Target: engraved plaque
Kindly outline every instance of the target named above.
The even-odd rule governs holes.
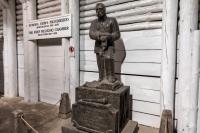
[[[73,105],[73,113],[72,120],[75,125],[78,129],[83,130],[90,132],[99,133],[108,133],[106,132],[113,133],[117,133],[119,132],[118,125],[118,112],[117,110],[113,108],[111,104],[105,104],[107,105],[96,103],[81,101],[80,101]]]
[[[128,86],[123,86],[119,88],[119,89],[115,91],[103,90],[94,88],[90,88],[82,86],[81,86],[77,88],[76,89],[76,101],[87,99],[101,99],[105,98],[108,100],[108,104],[109,104],[113,105],[111,106],[118,110],[119,118],[119,125],[120,131],[122,130],[130,118],[129,114],[130,115],[131,114],[130,103],[131,99],[130,98],[130,87]]]

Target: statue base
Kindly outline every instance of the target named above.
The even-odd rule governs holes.
[[[131,118],[131,102],[132,100],[130,94],[130,87],[128,86],[123,86],[121,85],[118,89],[114,90],[115,91],[106,88],[107,86],[111,86],[111,84],[106,84],[104,89],[102,89],[95,87],[81,86],[76,88],[76,102],[72,107],[72,121],[77,129],[82,130],[89,132],[96,133],[102,133],[106,132],[113,133],[120,133],[124,128],[128,122]]]
[[[116,81],[112,83],[106,80],[104,80],[100,82],[97,81],[87,82],[83,85],[84,87],[93,88],[104,90],[107,90],[114,91],[118,89],[122,86],[124,85],[118,80],[116,80]]]
[[[62,127],[62,133],[89,133],[87,132],[82,130],[78,130],[74,125],[73,127],[73,122],[72,124],[71,119],[68,119],[68,123],[67,121],[68,124],[66,126]],[[121,133],[137,133],[139,128],[138,127],[138,123],[133,121],[129,120],[125,127],[124,128]]]

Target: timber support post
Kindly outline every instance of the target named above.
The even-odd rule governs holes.
[[[8,53],[4,55],[4,61],[5,61],[8,62],[3,64],[7,64],[7,67],[4,67],[4,95],[7,97],[15,97],[18,95],[17,76],[17,59],[16,40],[16,22],[15,5],[15,1],[13,0],[8,0],[8,2],[2,0],[1,3],[2,5],[2,2],[7,5],[3,10],[3,21],[4,47],[7,48],[6,53]]]
[[[177,35],[177,31],[178,11],[178,0],[164,0],[163,3],[163,16],[162,35],[162,54],[161,73],[161,114],[163,111],[163,115],[166,115],[169,111],[170,110],[171,111],[172,119],[171,123],[173,128],[174,107],[175,88],[176,72],[176,59]],[[172,132],[173,133],[173,129]]]
[[[80,84],[80,76],[79,53],[80,36],[80,25],[79,21],[80,17],[79,10],[79,0],[69,0],[69,13],[73,14],[72,15],[72,24],[73,22],[72,29],[72,38],[70,38],[70,47],[74,48],[74,56],[71,56],[70,59],[70,94],[71,104],[75,103],[75,88],[79,86]]]
[[[38,60],[37,53],[38,55],[37,48],[37,41],[32,41],[28,40],[28,22],[32,20],[35,20],[37,16],[36,15],[36,0],[19,0],[22,2],[23,10],[23,21],[24,25],[23,26],[24,44],[24,89],[25,87],[24,93],[25,101],[34,102],[38,102],[39,100],[39,85],[38,76]]]
[[[192,84],[192,68],[193,70],[192,61],[192,48],[194,44],[193,37],[193,32],[198,29],[198,11],[199,1],[197,0],[189,0],[191,1],[185,0],[181,0],[180,3],[180,33],[179,31],[180,40],[179,45],[180,43],[179,50],[179,65],[178,86],[179,84],[177,97],[178,99],[178,113],[177,111],[178,117],[178,133],[196,133],[196,129],[194,121],[193,123],[194,112],[193,108],[194,108],[193,104],[194,98]]]
[[[174,128],[173,127],[173,121],[172,112],[169,110],[164,110],[161,117],[161,121],[160,126],[159,133],[173,133]]]

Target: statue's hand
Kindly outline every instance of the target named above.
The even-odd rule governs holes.
[[[111,36],[111,34],[107,32],[99,32],[99,35],[102,36]]]
[[[101,35],[100,40],[103,42],[107,41],[108,37],[106,36],[102,36]]]

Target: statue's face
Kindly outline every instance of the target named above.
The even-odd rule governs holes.
[[[105,6],[103,4],[99,4],[98,6],[97,4],[96,11],[97,17],[100,18],[104,17],[106,15]]]

